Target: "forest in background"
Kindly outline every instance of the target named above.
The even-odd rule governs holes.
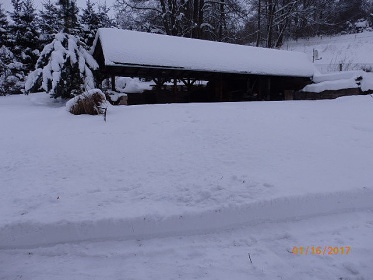
[[[280,47],[286,39],[293,39],[325,35],[360,32],[364,30],[373,30],[373,1],[369,0],[217,0],[116,0],[112,7],[87,0],[85,7],[79,9],[74,0],[46,0],[40,10],[36,10],[32,0],[12,0],[13,9],[7,12],[0,6],[0,95],[23,93],[27,75],[34,70],[43,49],[54,40],[57,33],[64,32],[77,39],[78,45],[88,50],[92,44],[97,29],[101,27],[113,27],[193,38],[274,48]],[[109,18],[109,9],[114,16]]]

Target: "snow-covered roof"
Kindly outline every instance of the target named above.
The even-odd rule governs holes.
[[[103,53],[105,66],[145,67],[152,68],[163,68],[194,71],[249,74],[283,76],[306,77],[312,77],[315,71],[313,64],[309,61],[304,53],[271,49],[216,42],[148,33],[112,28],[102,28],[97,31],[95,42],[92,47],[92,53],[100,41]]]

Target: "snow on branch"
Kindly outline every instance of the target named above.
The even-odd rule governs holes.
[[[53,42],[45,46],[38,60],[34,71],[29,74],[25,86],[26,92],[34,92],[42,90],[48,93],[53,97],[69,98],[79,94],[87,89],[91,89],[95,87],[94,71],[98,69],[98,65],[94,58],[86,51],[78,39],[72,35],[61,33],[57,33]]]

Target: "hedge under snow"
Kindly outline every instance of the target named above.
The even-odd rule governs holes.
[[[63,33],[58,33],[50,44],[45,46],[36,64],[35,70],[29,74],[25,86],[26,92],[30,92],[45,91],[53,97],[69,98],[77,95],[86,90],[95,88],[94,71],[98,69],[98,65],[94,58],[86,51],[78,39],[71,35]]]

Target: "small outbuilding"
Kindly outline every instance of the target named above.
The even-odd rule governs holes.
[[[115,77],[119,76],[128,77],[138,77],[153,80],[155,85],[154,90],[145,93],[132,98],[137,101],[131,102],[131,94],[128,98],[129,104],[142,103],[158,103],[181,102],[210,101],[272,100],[290,99],[293,92],[301,89],[311,82],[315,69],[304,53],[262,48],[187,38],[110,28],[100,28],[97,33],[91,52],[99,65],[101,79],[111,78],[113,91],[115,88]],[[195,86],[199,80],[207,81],[204,87]],[[183,86],[179,87],[181,81]],[[168,82],[168,86],[164,85]]]

